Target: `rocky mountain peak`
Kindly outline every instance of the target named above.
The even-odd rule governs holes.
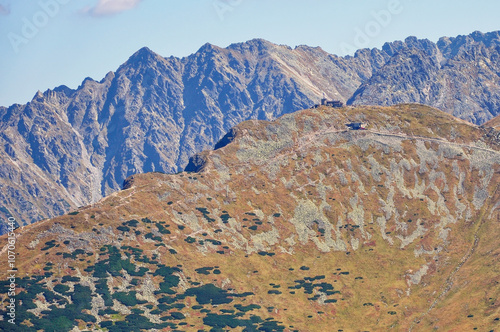
[[[259,38],[255,38],[245,42],[239,43],[235,43],[228,46],[228,49],[240,52],[251,52],[251,53],[267,51],[278,46],[264,39]]]
[[[223,49],[216,45],[210,43],[206,43],[202,46],[201,46],[195,54],[207,54],[220,53]]]
[[[366,81],[362,84],[348,101],[353,104],[372,104],[393,105],[403,102],[416,102],[432,105],[474,123],[480,124],[500,113],[500,92],[499,83],[500,63],[498,55],[500,41],[498,32],[493,32],[486,34],[476,32],[470,35],[451,38],[441,38],[436,45],[428,40],[420,40],[413,37],[408,38],[403,42],[399,41],[384,44],[383,50],[390,58]]]
[[[115,76],[115,73],[113,71],[109,71],[111,72],[108,72],[105,76],[100,82],[101,83],[103,83],[107,81],[111,81]]]
[[[32,99],[31,103],[32,102],[43,102],[44,97],[43,93],[39,90],[38,90]]]
[[[86,77],[82,82],[81,84],[78,88],[78,89],[82,88],[87,87],[90,85],[94,85],[92,84],[97,83],[95,80],[90,77]]]
[[[65,85],[61,85],[55,88],[52,90],[58,93],[62,93],[68,96],[72,94],[75,90],[74,90],[70,88]]]
[[[427,39],[419,39],[415,36],[411,36],[402,41],[397,41],[386,43],[382,46],[382,50],[390,56],[394,56],[396,53],[406,49],[417,49],[423,51],[428,55],[431,56],[435,55],[437,51],[436,44],[431,41]]]
[[[494,49],[498,52],[500,44],[500,31],[495,31],[487,33],[483,33],[479,31],[476,31],[469,35],[462,35],[455,37],[443,37],[438,40],[437,45],[446,58],[451,58],[456,57],[463,53],[475,48],[490,48]]]
[[[156,62],[161,61],[162,57],[147,47],[143,47],[135,53],[129,58],[125,64],[128,66],[136,67],[137,66],[145,66],[152,63]]]

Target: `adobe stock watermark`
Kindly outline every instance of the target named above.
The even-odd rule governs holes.
[[[7,294],[6,317],[5,318],[9,323],[14,324],[16,323],[16,277],[17,273],[16,262],[16,236],[14,232],[16,225],[16,220],[12,217],[8,217],[8,227],[7,262],[7,270],[9,277],[9,286]]]
[[[224,21],[225,17],[225,16],[228,12],[232,12],[237,7],[243,3],[243,0],[214,0],[212,4],[218,16],[221,21]]]
[[[48,25],[50,19],[55,17],[60,11],[61,6],[70,2],[72,0],[40,0],[38,3],[40,9],[33,14],[31,18],[23,17],[22,20],[22,25],[20,33],[9,32],[7,36],[13,49],[16,54],[19,53],[21,45],[26,45],[31,40],[37,36],[41,29]]]
[[[358,27],[354,28],[355,36],[351,44],[343,42],[339,45],[342,54],[353,54],[356,50],[369,47],[371,40],[380,35],[384,28],[388,27],[391,23],[394,17],[402,13],[404,9],[404,7],[401,0],[389,0],[385,9],[371,11],[370,16],[373,18],[365,24],[363,28]]]

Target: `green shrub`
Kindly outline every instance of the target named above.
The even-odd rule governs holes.
[[[45,242],[45,247],[44,247],[40,250],[45,251],[53,247],[55,247],[56,243],[55,243],[56,241],[54,240],[49,241]]]
[[[196,239],[191,237],[192,236],[188,236],[184,241],[186,241],[188,243],[192,243],[196,242]]]
[[[182,313],[178,312],[171,312],[170,314],[173,319],[177,320],[181,320],[185,319],[185,317]]]
[[[134,291],[130,291],[132,292],[117,292],[112,295],[113,298],[117,300],[123,304],[127,306],[132,307],[138,304],[139,303],[136,297],[136,292]]]
[[[70,287],[62,284],[56,284],[58,285],[54,286],[54,291],[58,292],[59,293],[64,294],[69,291]]]
[[[158,231],[162,234],[171,234],[171,232],[165,227],[161,224],[157,223],[156,224],[156,225],[158,229]]]
[[[63,276],[62,281],[62,283],[69,282],[79,282],[80,280],[80,278],[78,277],[67,276]]]
[[[199,274],[209,275],[211,270],[215,269],[212,267],[203,267],[201,268],[195,269],[195,271]]]
[[[103,321],[100,323],[100,327],[102,328],[106,328],[109,327],[113,325],[113,321]]]
[[[130,228],[126,226],[119,226],[118,225],[117,230],[124,232],[129,232],[130,230]]]
[[[188,296],[195,296],[198,303],[202,305],[206,304],[210,304],[214,305],[219,304],[229,303],[233,301],[230,297],[233,294],[228,294],[227,291],[221,289],[217,287],[212,284],[207,284],[200,287],[188,289],[185,293]]]

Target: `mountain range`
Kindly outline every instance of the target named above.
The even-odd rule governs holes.
[[[364,106],[337,108],[321,107],[287,114],[274,121],[248,120],[237,125],[212,149],[191,157],[187,171],[176,174],[147,173],[129,176],[122,191],[116,191],[92,206],[82,207],[66,215],[24,226],[16,231],[16,326],[0,319],[0,327],[7,331],[142,331],[147,330],[182,331],[422,331],[496,331],[500,325],[500,226],[500,132],[493,128],[482,128],[425,105],[405,104],[390,107]],[[11,284],[8,270],[0,271],[0,293],[4,304]],[[0,261],[8,261],[7,236],[0,237]],[[346,124],[361,122],[366,130],[350,130]],[[0,317],[5,317],[6,309],[0,309]]]
[[[63,214],[80,206],[92,204],[121,188],[124,180],[132,174],[148,172],[174,173],[183,170],[192,155],[211,148],[235,125],[249,119],[269,120],[316,104],[323,96],[354,105],[390,105],[406,102],[428,104],[479,126],[499,114],[500,89],[499,32],[484,33],[476,32],[470,35],[453,38],[442,38],[436,43],[411,37],[405,40],[385,44],[381,49],[361,49],[352,56],[341,57],[327,53],[318,47],[298,46],[293,48],[257,39],[223,48],[208,44],[186,58],[163,57],[146,48],[139,50],[114,72],[109,72],[101,82],[88,78],[76,89],[61,86],[43,93],[38,92],[28,104],[0,108],[0,216],[3,220],[12,215],[20,225]],[[5,224],[1,224],[0,233],[5,232]]]

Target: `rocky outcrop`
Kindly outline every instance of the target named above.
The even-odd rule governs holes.
[[[476,32],[468,36],[461,36],[454,38],[441,38],[436,44],[426,40],[419,40],[414,37],[407,38],[404,42],[397,42],[384,45],[383,50],[391,57],[372,77],[365,81],[349,100],[349,104],[357,105],[361,104],[392,105],[408,102],[415,102],[433,106],[473,123],[482,124],[500,113],[500,32],[495,32],[484,34]]]

